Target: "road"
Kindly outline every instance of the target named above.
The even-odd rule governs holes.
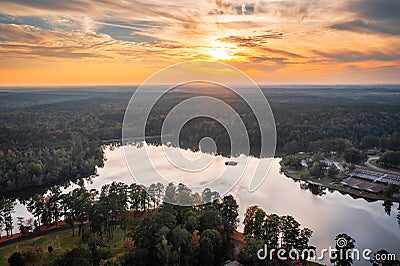
[[[338,168],[340,172],[343,172],[345,170],[341,164],[335,161],[332,163]]]
[[[381,172],[393,174],[398,175],[400,174],[400,172],[390,170],[382,168],[381,168],[370,163],[371,160],[376,160],[380,158],[376,156],[373,157],[369,157],[367,161],[365,163],[366,166]]]

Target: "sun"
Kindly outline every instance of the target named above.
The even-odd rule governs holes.
[[[204,51],[205,54],[209,56],[214,60],[222,60],[224,61],[233,59],[234,55],[237,50],[237,48],[234,44],[211,40],[207,50]]]
[[[228,60],[232,58],[232,57],[229,53],[228,49],[223,47],[217,47],[219,48],[214,48],[207,51],[207,54],[211,56],[214,60]]]

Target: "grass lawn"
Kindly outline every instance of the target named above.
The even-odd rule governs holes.
[[[110,246],[111,255],[114,256],[122,252],[121,247],[124,241],[124,231],[117,226],[117,228],[114,232],[114,234],[113,238],[109,240],[106,244]]]
[[[42,265],[52,261],[57,255],[61,254],[67,250],[71,249],[81,243],[81,238],[76,235],[75,237],[72,237],[72,233],[70,229],[64,229],[66,230],[52,232],[27,240],[23,240],[0,248],[0,265],[8,265],[7,261],[11,254],[17,251],[22,251],[22,250],[31,248],[34,250],[43,250],[34,257],[39,257],[34,263],[34,265]],[[107,244],[110,246],[111,252],[113,256],[121,252],[121,245],[123,241],[124,232],[118,227],[114,232],[114,236]],[[47,249],[49,245],[53,246],[54,250],[51,255],[48,253]],[[31,263],[26,265],[32,265]]]
[[[374,159],[370,160],[370,163],[375,166],[379,167],[379,165],[377,163],[377,159]]]
[[[321,180],[316,179],[315,182],[317,182],[324,186],[329,187],[334,187],[331,184],[333,180],[332,179],[332,178],[325,176],[320,179]]]

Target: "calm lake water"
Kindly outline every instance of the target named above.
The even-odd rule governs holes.
[[[324,196],[315,195],[309,190],[301,189],[298,183],[280,173],[279,158],[273,159],[272,166],[267,177],[259,188],[254,192],[249,192],[247,188],[250,181],[250,175],[244,174],[241,180],[230,192],[236,199],[240,207],[240,219],[242,223],[246,207],[253,205],[258,205],[268,213],[275,213],[279,215],[291,215],[300,222],[302,227],[308,227],[314,231],[310,244],[316,246],[318,251],[335,245],[334,239],[337,234],[344,232],[356,239],[356,248],[362,250],[367,248],[374,251],[384,249],[397,254],[397,258],[400,258],[400,228],[396,216],[400,213],[397,209],[399,204],[395,203],[392,207],[390,216],[386,214],[382,205],[383,201],[368,202],[363,199],[354,199],[349,195],[343,195],[337,191],[331,192],[327,190]],[[98,169],[98,176],[86,185],[88,189],[94,188],[100,189],[103,184],[119,181],[129,184],[134,182],[126,165],[124,155],[123,148],[119,147],[112,151],[107,148],[105,154],[107,160],[103,168]],[[147,146],[148,151],[152,158],[153,162],[157,162],[157,169],[171,177],[170,181],[190,183],[191,178],[182,179],[181,174],[163,158],[163,152],[161,147]],[[212,176],[219,173],[225,167],[224,162],[230,159],[219,156],[216,156],[206,175]],[[23,216],[27,217],[30,215],[22,204],[17,204],[14,216]],[[248,158],[248,168],[254,167],[260,159],[254,158]],[[152,169],[144,169],[138,161],[138,167],[142,167],[141,174],[151,174]],[[198,156],[198,154],[188,151],[180,151],[189,156]],[[355,265],[371,265],[365,261],[355,262]],[[241,223],[239,230],[244,229]],[[72,186],[66,189],[71,190]]]

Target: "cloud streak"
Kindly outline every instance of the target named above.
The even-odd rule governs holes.
[[[386,23],[378,22],[368,22],[361,20],[354,20],[350,21],[344,22],[334,24],[329,27],[332,29],[351,31],[364,34],[383,34],[396,35],[400,35],[400,29],[397,25],[399,24]]]
[[[240,46],[249,47],[259,46],[263,46],[267,44],[269,39],[282,39],[283,35],[283,33],[277,32],[278,33],[273,32],[272,33],[268,33],[260,35],[248,36],[229,36],[217,39],[218,41],[234,43]]]
[[[275,79],[284,82],[289,75],[300,82],[307,79],[313,81],[313,76],[337,77],[351,66],[357,65],[356,72],[367,68],[366,62],[373,62],[378,69],[389,63],[393,66],[400,65],[399,49],[394,48],[400,39],[399,20],[396,10],[400,9],[398,0],[383,0],[378,2],[373,0],[339,1],[317,0],[288,0],[282,1],[250,0],[245,2],[237,0],[210,0],[197,2],[176,0],[166,1],[157,0],[139,1],[74,0],[70,1],[52,0],[25,1],[20,0],[0,0],[2,8],[0,15],[0,67],[0,76],[11,79],[7,65],[17,69],[14,76],[18,77],[30,65],[32,73],[36,73],[35,65],[47,64],[60,69],[66,64],[84,66],[98,72],[106,72],[108,68],[130,68],[139,69],[137,83],[141,80],[148,69],[155,70],[173,63],[197,59],[224,60],[238,67],[261,81]]]
[[[379,51],[374,51],[362,52],[351,50],[341,50],[334,52],[329,52],[315,51],[315,53],[323,57],[330,59],[332,61],[349,62],[353,62],[376,61],[380,61],[385,62],[396,61],[400,59],[400,53],[393,53],[391,54]]]

